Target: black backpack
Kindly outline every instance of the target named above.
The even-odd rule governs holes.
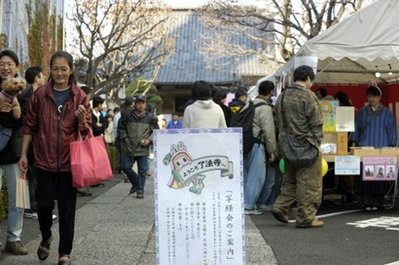
[[[250,100],[248,107],[239,111],[231,113],[231,118],[230,127],[238,127],[242,128],[243,144],[243,149],[244,155],[248,154],[251,150],[254,144],[259,141],[258,137],[253,137],[252,129],[253,127],[252,125],[255,113],[255,108],[262,105],[268,105],[264,102],[260,102],[255,104]]]

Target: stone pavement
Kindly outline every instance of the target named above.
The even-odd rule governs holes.
[[[155,239],[153,177],[147,178],[145,198],[141,201],[134,196],[127,196],[131,185],[127,183],[119,183],[104,193],[89,202],[76,211],[76,221],[74,246],[71,255],[72,265],[156,265]],[[247,265],[273,265],[277,263],[273,253],[252,221],[250,217],[246,216],[246,245]],[[39,231],[36,239],[31,241],[26,244],[30,254],[26,256],[13,256],[2,253],[1,265],[38,265],[57,264],[58,230],[58,222],[53,227],[53,242],[50,256],[45,262],[39,261],[36,255],[36,251],[40,241]]]

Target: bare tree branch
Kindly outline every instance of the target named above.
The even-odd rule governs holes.
[[[175,41],[170,35],[166,34],[170,20],[167,14],[170,10],[162,8],[156,0],[150,7],[147,0],[94,0],[90,1],[82,0],[75,0],[75,13],[72,19],[75,25],[78,36],[77,41],[82,58],[86,63],[86,78],[85,83],[92,89],[91,94],[96,95],[105,93],[113,97],[117,95],[117,91],[125,87],[128,82],[141,75],[146,71],[152,71],[172,53]]]
[[[261,8],[247,8],[233,4],[228,0],[216,0],[204,8],[204,12],[212,15],[212,19],[222,21],[221,24],[236,24],[248,29],[247,30],[240,29],[242,34],[246,32],[251,28],[255,28],[266,33],[272,33],[277,37],[273,40],[278,47],[282,59],[286,60],[290,59],[298,48],[307,40],[316,36],[322,31],[337,23],[344,17],[358,10],[363,6],[364,0],[303,0],[299,1],[285,0],[263,0],[264,4]]]

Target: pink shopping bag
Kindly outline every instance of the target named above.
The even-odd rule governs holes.
[[[77,188],[82,188],[98,184],[110,179],[113,175],[108,155],[106,149],[103,136],[99,136],[93,137],[91,129],[87,138],[83,140],[79,131],[78,136],[78,140],[70,143],[70,155],[73,186]]]

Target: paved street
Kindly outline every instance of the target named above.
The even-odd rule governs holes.
[[[399,265],[399,209],[375,212],[364,212],[354,205],[336,205],[340,201],[323,201],[322,207],[319,212],[320,218],[326,222],[324,228],[304,229],[295,228],[295,224],[284,225],[277,222],[270,214],[266,214],[259,216],[251,217],[272,249],[280,265],[296,265],[300,264],[313,265],[381,265],[386,264],[395,265]]]
[[[399,265],[399,209],[379,212],[362,212],[357,205],[339,205],[339,199],[325,200],[323,203],[319,214],[325,222],[325,227],[320,229],[296,229],[294,223],[283,225],[275,221],[269,212],[259,216],[246,217],[246,250],[248,265],[296,265],[300,264],[313,265],[386,265]],[[72,254],[73,264],[89,265],[96,264],[123,265],[140,264],[151,265],[156,264],[154,217],[153,177],[148,178],[148,189],[144,200],[138,200],[133,196],[127,196],[131,185],[123,182],[122,175],[117,175],[103,187],[92,188],[93,197],[78,197],[78,207],[76,221],[76,229],[74,249]],[[57,259],[55,249],[58,242],[57,223],[53,229],[55,238],[52,253],[48,261],[44,262],[39,262],[36,256],[36,250],[40,240],[37,220],[24,219],[24,228],[23,239],[31,253],[27,256],[13,256],[2,253],[0,263],[9,265],[42,264],[55,264]],[[5,241],[5,221],[1,225],[1,242]]]
[[[115,177],[108,181],[104,187],[89,188],[93,196],[87,197],[83,197],[77,196],[77,209],[82,207],[90,201],[99,196],[107,191],[115,185],[123,181],[122,175],[116,175]],[[37,220],[24,218],[23,241],[28,242],[36,238],[40,234],[38,222]],[[6,227],[6,221],[2,221],[0,225],[1,230],[0,237],[0,242],[4,243],[6,239],[5,235]],[[54,213],[58,215],[56,208]],[[57,219],[55,222],[59,221]],[[1,256],[0,259],[1,261]]]
[[[144,200],[139,200],[132,196],[127,196],[131,185],[123,182],[119,175],[112,180],[113,184],[107,182],[103,193],[90,200],[79,197],[79,203],[81,207],[77,210],[74,247],[71,256],[73,265],[150,265],[156,264],[154,213],[153,177],[148,177],[146,185],[147,189]],[[53,233],[54,239],[51,254],[46,262],[40,262],[36,256],[36,251],[40,241],[39,232],[36,220],[25,221],[23,239],[29,251],[29,256],[15,256],[2,253],[0,263],[10,265],[32,265],[55,264],[57,260],[58,224],[53,225]],[[246,236],[246,252],[248,265],[273,265],[277,263],[272,251],[263,238],[260,232],[249,217],[247,217],[245,230]],[[2,234],[6,226],[3,221],[2,228]],[[81,199],[87,200],[82,204]]]

